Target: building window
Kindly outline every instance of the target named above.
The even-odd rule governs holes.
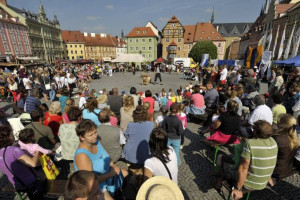
[[[72,48],[72,45],[70,45],[70,48]]]
[[[178,34],[181,35],[182,34],[182,30],[178,30]]]
[[[68,50],[66,52],[68,55]]]
[[[168,30],[166,30],[166,35],[169,35],[170,33],[170,31]]]
[[[71,54],[73,54],[73,50],[71,50]]]
[[[131,38],[130,40],[129,40],[131,44],[133,41]]]
[[[141,32],[137,31],[136,30],[136,34],[139,34]]]
[[[142,55],[145,59],[145,54],[143,54]]]
[[[168,47],[166,47],[166,51],[168,51]]]
[[[142,50],[145,50],[145,47],[142,47]]]
[[[152,39],[147,40],[150,42],[152,42]]]
[[[144,29],[143,34],[146,34],[146,30],[145,31]]]
[[[149,54],[148,57],[151,58],[152,58],[152,54]]]
[[[78,46],[81,48],[81,45]]]
[[[209,36],[206,38],[210,40],[210,37]]]
[[[72,60],[74,60],[74,56],[72,56]]]
[[[179,45],[177,48],[180,52],[181,48]]]
[[[150,50],[152,50],[152,47],[147,48]]]
[[[75,54],[77,54],[77,50],[75,50]]]
[[[130,47],[130,50],[133,50],[133,47]]]
[[[178,38],[178,42],[181,42],[181,38]]]
[[[68,47],[66,44],[66,49]]]
[[[218,47],[221,47],[221,43],[218,43]]]
[[[75,45],[75,48],[77,48],[77,45]]]
[[[138,41],[140,40],[136,39],[136,43],[140,42]]]
[[[193,48],[192,47],[192,45],[189,45],[189,49]]]
[[[169,42],[169,38],[166,38],[166,42]]]
[[[139,47],[136,47],[137,52],[139,49]]]
[[[81,54],[83,54],[83,51],[81,51]]]
[[[205,34],[204,30],[203,32],[202,30],[202,34]]]
[[[145,43],[145,39],[142,39],[142,42]]]

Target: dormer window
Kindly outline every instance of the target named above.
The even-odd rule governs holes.
[[[218,35],[216,38],[217,39],[219,39]]]
[[[212,34],[214,34],[214,31],[212,31]]]
[[[136,30],[136,34],[139,34],[141,32],[137,31]]]
[[[143,34],[146,34],[146,31],[144,29]]]
[[[202,40],[202,37],[198,38],[201,40]]]
[[[189,35],[191,35],[190,31],[188,34]]]
[[[208,39],[210,39],[209,35],[207,38]]]
[[[204,30],[203,32],[202,30],[202,34],[205,34]]]

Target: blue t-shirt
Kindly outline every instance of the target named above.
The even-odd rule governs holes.
[[[82,113],[83,115],[83,119],[88,119],[92,121],[97,125],[95,126],[100,126],[101,124],[101,123],[98,118],[98,114],[99,114],[101,110],[99,109],[94,109],[94,111],[92,112],[90,112],[86,109],[84,109]]]
[[[59,101],[61,104],[61,111],[63,114],[64,110],[64,109],[66,105],[66,100],[70,97],[65,96],[61,96],[60,98],[59,96]]]
[[[166,97],[162,97],[160,100],[161,106],[166,105],[167,105],[167,103],[168,99]]]

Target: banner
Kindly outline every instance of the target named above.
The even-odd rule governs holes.
[[[288,59],[289,57],[289,55],[291,43],[293,36],[295,28],[296,22],[295,22],[291,33],[285,49],[284,58],[284,59]]]
[[[272,54],[273,56],[272,51],[264,51],[263,56],[262,54],[262,59],[260,65],[264,64],[265,68],[264,66],[264,74],[266,69],[267,71],[268,69],[267,73],[267,78],[269,79],[271,76],[271,64]],[[260,66],[259,69],[260,71]]]
[[[282,56],[284,44],[286,32],[286,23],[284,29],[284,30],[282,34],[281,40],[278,53],[277,59],[280,60]]]
[[[291,55],[291,57],[293,57],[297,56],[298,51],[300,42],[300,25],[299,27],[293,38],[293,45],[294,43],[293,48]]]
[[[209,54],[202,54],[201,66],[203,67],[209,58]]]
[[[247,51],[246,63],[246,67],[249,68],[250,68],[251,57],[252,55],[253,48],[249,47]]]
[[[272,40],[272,29],[268,37],[267,38],[268,45],[266,50],[269,51],[270,49],[271,44]]]
[[[280,25],[278,25],[276,36],[274,42],[273,49],[273,53],[272,58],[276,57],[275,56],[275,52],[276,50],[278,37],[279,33]]]

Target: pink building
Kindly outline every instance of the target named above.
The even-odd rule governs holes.
[[[5,60],[14,59],[17,57],[24,57],[32,55],[26,27],[20,23],[18,18],[13,17],[10,15],[0,7],[0,59]]]

